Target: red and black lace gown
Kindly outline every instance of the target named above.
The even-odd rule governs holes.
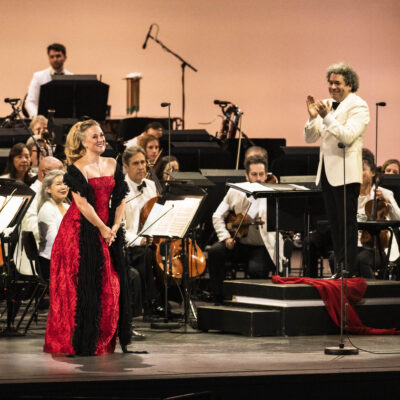
[[[50,288],[50,305],[45,338],[44,352],[53,353],[81,354],[85,355],[111,353],[115,350],[119,311],[119,296],[120,292],[119,279],[113,265],[108,246],[101,237],[97,229],[91,232],[83,231],[82,223],[89,224],[81,214],[74,201],[63,218],[53,247],[51,257]],[[114,177],[109,176],[88,179],[88,183],[93,189],[94,199],[96,212],[103,222],[107,223],[109,211],[109,199],[115,185]],[[98,243],[97,250],[92,253],[100,252],[100,259],[98,254],[87,254],[87,248],[93,248],[92,243],[85,243],[85,239]],[[91,265],[92,258],[101,260],[101,266]],[[87,260],[83,264],[82,259]],[[97,284],[95,280],[98,274]],[[81,257],[82,253],[87,255]]]

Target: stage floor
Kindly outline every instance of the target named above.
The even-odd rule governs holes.
[[[42,352],[46,313],[41,312],[38,325],[33,324],[26,337],[0,338],[0,393],[18,397],[22,387],[26,384],[25,397],[27,393],[35,394],[40,393],[42,398],[55,397],[63,398],[62,393],[68,393],[68,397],[74,398],[72,394],[81,382],[91,382],[91,388],[85,389],[93,395],[85,398],[110,398],[103,388],[104,383],[108,382],[107,390],[112,390],[115,398],[148,399],[165,398],[172,393],[187,393],[187,387],[190,382],[194,383],[189,392],[209,390],[209,397],[186,397],[191,398],[244,398],[233,382],[249,385],[255,390],[245,398],[263,398],[260,393],[265,389],[272,393],[280,385],[282,391],[294,394],[309,387],[316,387],[316,381],[333,383],[342,378],[349,384],[343,390],[354,387],[354,379],[358,382],[381,385],[380,381],[385,382],[387,393],[400,390],[392,382],[399,382],[400,360],[400,336],[349,336],[354,344],[365,350],[354,356],[330,356],[324,354],[325,346],[338,346],[339,337],[335,335],[290,337],[250,337],[214,332],[204,333],[188,327],[187,331],[152,331],[147,323],[137,322],[137,329],[147,335],[146,340],[134,343],[128,348],[133,351],[147,351],[147,354],[123,354],[118,346],[115,354],[95,357],[77,357],[53,356]],[[166,389],[168,382],[182,382],[174,389]],[[226,387],[226,393],[234,392],[228,397],[221,394],[221,387]],[[361,398],[362,391],[358,389],[352,398]],[[57,392],[51,384],[58,382]],[[310,393],[308,398],[318,398]],[[328,390],[324,398],[330,398]],[[82,385],[80,393],[86,392]]]

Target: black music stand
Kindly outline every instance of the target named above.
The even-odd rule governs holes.
[[[15,267],[12,266],[11,261],[18,238],[19,226],[33,199],[35,192],[22,182],[11,179],[0,179],[0,196],[7,198],[0,206],[0,220],[2,221],[2,213],[4,213],[7,223],[5,228],[13,228],[11,232],[7,232],[8,229],[2,228],[0,234],[2,253],[6,255],[1,276],[1,285],[4,287],[7,306],[7,323],[6,327],[0,334],[0,336],[21,336],[13,326],[16,313],[17,313],[16,306],[17,291],[18,281],[17,283],[18,273]],[[18,208],[9,209],[12,204],[14,198],[22,198],[22,201]]]
[[[199,222],[200,212],[206,196],[206,192],[201,188],[188,181],[169,181],[164,195],[157,204],[165,206],[167,201],[171,202],[193,198],[198,200],[198,204],[193,205],[196,207],[186,221],[186,227],[177,235],[166,234],[168,224],[163,220],[168,213],[168,208],[160,212],[156,218],[153,218],[152,214],[154,207],[147,220],[151,222],[147,226],[147,221],[142,230],[137,236],[140,236],[167,239],[167,245],[165,248],[166,254],[164,254],[164,272],[165,297],[165,314],[164,323],[152,323],[151,327],[155,329],[167,329],[176,328],[180,326],[171,326],[168,320],[168,273],[165,272],[171,269],[171,255],[168,249],[168,242],[173,239],[182,239],[182,249],[184,256],[182,280],[183,293],[182,296],[184,304],[184,316],[185,330],[189,321],[189,308],[191,308],[194,317],[197,322],[197,314],[190,297],[189,286],[189,255],[188,250],[190,237],[195,240],[194,228]],[[178,216],[187,217],[187,216],[178,214]],[[179,206],[177,203],[177,211]]]
[[[78,119],[83,116],[87,116],[98,121],[104,121],[106,118],[109,85],[94,79],[92,75],[61,75],[53,78],[53,80],[41,86],[40,90],[38,114],[47,115],[49,109],[55,110],[55,118],[71,118]]]
[[[237,184],[231,183],[227,183],[227,186],[245,193],[249,196],[253,196],[255,198],[260,198],[273,199],[275,203],[275,225],[273,222],[267,215],[267,220],[266,229],[269,231],[276,231],[276,245],[275,256],[276,274],[278,275],[283,272],[286,277],[288,272],[289,271],[281,271],[280,266],[280,261],[279,232],[281,228],[280,221],[280,199],[287,198],[295,200],[301,198],[317,197],[321,196],[321,189],[315,187],[309,188],[308,187],[292,184],[280,184],[252,183],[246,182]],[[273,207],[268,208],[268,202],[267,204],[267,209],[273,209]]]

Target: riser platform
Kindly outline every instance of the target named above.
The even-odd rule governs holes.
[[[217,330],[232,333],[238,333],[248,336],[286,336],[336,334],[339,330],[331,319],[316,288],[311,285],[274,284],[269,280],[236,280],[224,282],[224,297],[232,299],[225,302],[224,306],[204,306],[198,308],[198,327],[204,331]],[[364,325],[376,328],[400,328],[400,282],[394,281],[370,281],[363,300],[354,307]]]

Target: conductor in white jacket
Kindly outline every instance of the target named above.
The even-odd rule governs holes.
[[[362,181],[362,151],[364,135],[370,119],[368,106],[366,102],[355,94],[359,86],[358,76],[351,67],[343,63],[330,65],[327,72],[328,88],[332,99],[322,100],[317,100],[312,96],[308,96],[306,101],[309,117],[304,130],[304,135],[306,143],[314,143],[321,138],[320,155],[316,184],[321,183],[326,211],[332,231],[332,239],[335,256],[337,263],[344,265],[345,261],[344,240],[344,184],[346,184],[346,207],[347,265],[347,273],[351,276],[356,274],[357,242],[357,201]],[[344,180],[344,159],[343,154],[345,154],[345,183]]]

